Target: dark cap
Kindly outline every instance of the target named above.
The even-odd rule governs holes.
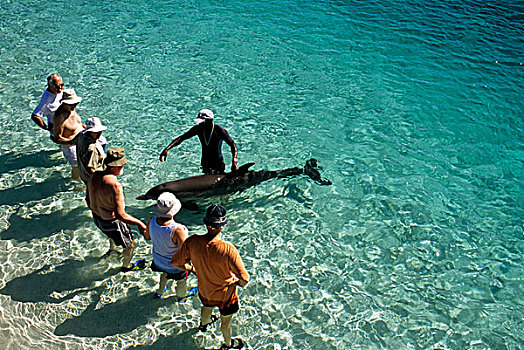
[[[214,228],[219,228],[223,227],[228,223],[226,215],[226,210],[223,206],[216,204],[212,204],[214,205],[209,206],[207,210],[206,214],[203,219],[203,221],[205,224]]]
[[[119,147],[112,147],[114,148],[110,148],[107,152],[107,155],[104,161],[105,166],[110,166],[114,167],[121,166],[125,165],[128,161],[125,157],[125,152],[123,148]]]

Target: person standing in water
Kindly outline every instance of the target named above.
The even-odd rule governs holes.
[[[160,298],[163,296],[168,280],[176,280],[176,294],[179,300],[186,296],[187,286],[186,282],[188,275],[187,270],[192,271],[193,269],[192,265],[185,264],[182,270],[175,268],[170,264],[172,256],[187,238],[188,234],[187,227],[176,222],[173,217],[178,213],[181,208],[181,204],[174,194],[167,192],[163,192],[158,198],[154,209],[157,215],[150,218],[147,224],[147,228],[144,237],[147,241],[152,241],[153,247],[153,261],[151,267],[153,271],[161,272],[160,283],[157,291],[155,297]],[[197,291],[193,289],[191,290],[192,296]]]
[[[242,338],[232,338],[232,330],[231,323],[233,314],[239,311],[238,286],[244,287],[249,281],[249,275],[235,246],[221,238],[221,231],[227,223],[226,210],[223,206],[215,204],[208,207],[206,214],[203,220],[208,232],[204,235],[193,235],[186,240],[172,258],[171,264],[180,269],[184,269],[190,260],[195,267],[198,280],[199,297],[203,305],[201,309],[201,321],[199,331],[206,331],[209,325],[219,318],[211,313],[215,307],[219,308],[221,323],[221,329],[224,339],[221,349],[241,349],[244,345]]]
[[[59,144],[65,158],[71,166],[72,170],[71,175],[72,179],[78,182],[81,182],[78,170],[77,162],[76,143],[75,137],[85,128],[80,117],[78,115],[75,110],[77,106],[83,99],[77,95],[74,89],[64,89],[62,95],[60,107],[57,109],[53,117],[53,134],[52,138],[55,143]]]
[[[124,149],[119,147],[109,148],[104,162],[105,170],[95,172],[88,181],[86,195],[86,201],[90,210],[92,211],[93,219],[96,225],[110,240],[110,251],[115,250],[115,244],[123,247],[123,258],[121,270],[123,272],[145,269],[145,259],[138,260],[135,264],[131,264],[135,246],[135,241],[129,225],[135,225],[143,236],[146,229],[145,223],[125,212],[125,201],[123,188],[117,177],[122,175],[124,166],[127,162]]]
[[[105,154],[102,143],[98,142],[102,136],[102,132],[108,128],[103,125],[98,117],[91,117],[86,120],[86,128],[78,135],[76,145],[77,160],[80,178],[86,185],[95,171],[104,169],[104,164]]]
[[[198,136],[202,147],[202,152],[201,163],[202,169],[205,174],[222,174],[226,171],[222,151],[222,142],[224,141],[231,147],[232,160],[231,171],[238,170],[237,161],[237,146],[225,128],[215,123],[214,122],[214,115],[212,111],[208,109],[202,109],[195,120],[198,124],[182,135],[174,139],[160,154],[160,161],[163,162],[167,159],[167,152],[172,148],[177,146],[186,140],[194,136]]]
[[[32,113],[31,120],[39,127],[50,132],[52,137],[53,131],[53,117],[61,102],[63,87],[64,85],[61,76],[57,73],[47,76],[47,86],[42,95],[39,103]],[[46,117],[47,125],[43,118]]]

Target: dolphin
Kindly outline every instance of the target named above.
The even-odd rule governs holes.
[[[332,185],[331,181],[322,178],[319,171],[319,167],[316,159],[313,158],[308,160],[303,168],[296,167],[280,170],[271,171],[267,170],[254,171],[248,169],[255,164],[253,162],[244,164],[235,171],[224,174],[210,174],[195,176],[167,182],[158,185],[150,189],[143,195],[138,196],[136,199],[140,200],[157,199],[160,194],[164,192],[170,192],[179,197],[192,197],[201,193],[207,192],[211,192],[215,195],[239,191],[273,178],[281,178],[295,176],[303,174],[308,176],[320,185]]]

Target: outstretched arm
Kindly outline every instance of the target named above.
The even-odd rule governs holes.
[[[150,233],[149,231],[150,223],[153,218],[152,216],[148,221],[146,227],[146,229],[144,233],[144,237],[146,241],[150,241],[151,239]]]
[[[114,194],[114,198],[116,206],[115,214],[116,218],[130,225],[135,225],[138,229],[141,234],[144,235],[146,228],[145,224],[141,221],[133,216],[125,212],[125,206],[123,190],[121,184],[117,182],[112,183]]]
[[[159,158],[161,162],[165,161],[167,157],[167,152],[172,148],[177,146],[185,140],[190,138],[191,137],[196,135],[195,129],[194,127],[182,135],[174,139],[161,153]]]
[[[160,157],[160,161],[163,162],[165,161],[167,157],[167,153],[170,149],[179,145],[182,141],[181,137],[178,137],[175,139],[161,152]]]

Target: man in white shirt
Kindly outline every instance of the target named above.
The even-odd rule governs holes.
[[[38,105],[32,113],[31,118],[36,125],[45,130],[48,130],[53,136],[53,117],[55,112],[61,104],[62,93],[64,84],[59,74],[55,73],[47,77],[47,88],[45,89]],[[45,116],[47,120],[47,125],[43,118]]]

